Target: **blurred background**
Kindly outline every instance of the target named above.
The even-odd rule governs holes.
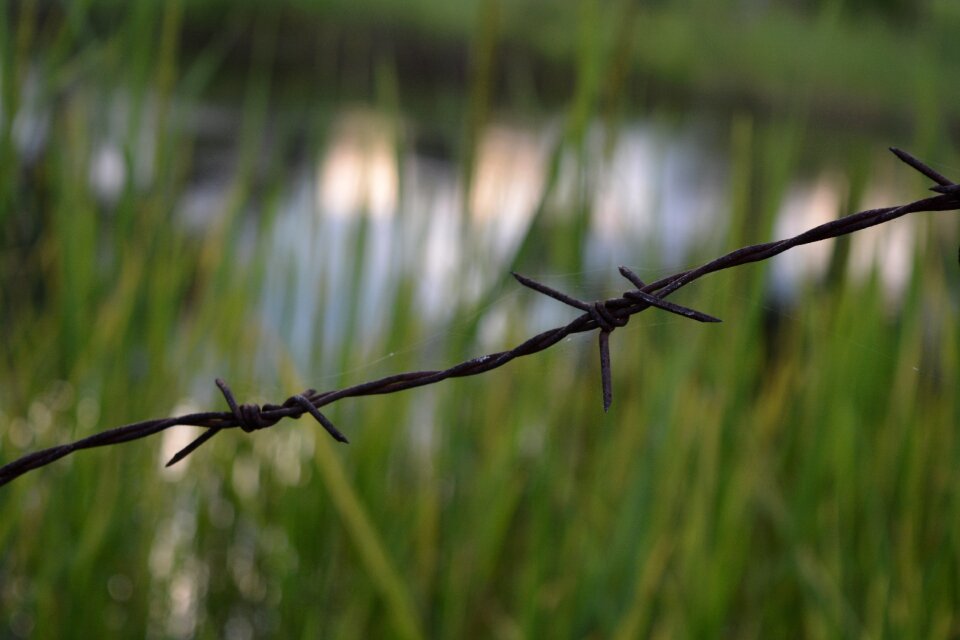
[[[512,282],[514,269],[587,300],[625,291],[615,266],[627,264],[649,282],[743,245],[780,238],[850,212],[922,198],[928,183],[885,150],[902,146],[953,178],[960,175],[960,5],[953,0],[490,0],[84,1],[10,0],[0,19],[0,462],[127,422],[225,407],[212,379],[224,376],[242,401],[277,402],[309,386],[327,390],[406,370],[437,368],[514,345],[577,314]],[[352,441],[338,446],[309,418],[250,435],[230,430],[170,470],[161,464],[198,431],[183,426],[135,443],[79,453],[0,488],[0,637],[302,638],[584,638],[693,637],[954,638],[960,635],[960,444],[958,437],[957,223],[952,213],[922,214],[704,278],[674,298],[726,321],[703,326],[651,309],[613,335],[615,405],[603,413],[594,335],[580,335],[494,372],[389,396],[341,401],[325,412]]]

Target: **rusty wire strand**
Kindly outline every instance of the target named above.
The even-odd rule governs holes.
[[[899,149],[890,148],[899,159],[937,184],[932,189],[940,194],[898,206],[867,210],[819,225],[791,238],[737,249],[699,267],[646,283],[624,266],[619,272],[636,287],[619,297],[593,302],[582,301],[518,274],[513,275],[523,285],[582,311],[580,315],[565,325],[539,333],[511,349],[474,358],[445,369],[400,373],[337,390],[321,392],[310,389],[290,397],[279,405],[238,404],[226,382],[219,378],[216,382],[230,409],[143,421],[100,432],[73,442],[31,453],[0,467],[0,487],[32,470],[49,464],[78,450],[118,444],[150,436],[176,425],[196,426],[205,429],[203,433],[174,456],[166,465],[174,465],[222,430],[239,427],[248,433],[270,427],[287,418],[297,419],[308,413],[321,424],[334,439],[346,443],[347,439],[319,409],[344,398],[393,393],[436,383],[446,379],[476,375],[502,366],[514,359],[545,350],[570,335],[599,329],[599,341],[604,409],[608,409],[612,400],[609,347],[609,337],[614,329],[625,325],[630,317],[653,306],[701,322],[718,322],[718,318],[663,300],[680,288],[710,273],[770,258],[794,247],[848,234],[916,212],[960,210],[960,187],[911,155]]]

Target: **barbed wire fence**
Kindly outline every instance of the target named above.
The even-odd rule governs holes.
[[[580,315],[565,325],[539,333],[510,350],[479,356],[446,369],[407,372],[384,377],[341,389],[322,392],[310,389],[289,397],[282,404],[239,404],[226,382],[218,378],[216,382],[230,410],[203,412],[138,422],[114,428],[65,444],[30,453],[0,467],[0,487],[32,470],[42,467],[79,450],[114,445],[150,436],[177,425],[195,426],[205,430],[167,462],[167,466],[177,463],[222,431],[238,427],[248,433],[271,427],[284,419],[297,419],[309,413],[337,441],[347,443],[347,439],[319,409],[344,398],[388,394],[437,383],[447,379],[477,375],[500,367],[515,359],[545,350],[570,335],[599,329],[599,344],[602,394],[604,411],[612,405],[612,394],[609,337],[615,329],[626,325],[632,316],[654,307],[700,322],[720,322],[714,317],[664,299],[679,289],[710,273],[768,259],[795,247],[845,235],[917,212],[960,210],[960,187],[904,150],[890,149],[902,161],[937,184],[931,188],[937,195],[898,206],[866,210],[819,225],[791,238],[740,248],[695,268],[647,284],[625,266],[618,270],[635,287],[619,297],[589,302],[577,299],[517,273],[513,274],[519,283],[581,311]]]

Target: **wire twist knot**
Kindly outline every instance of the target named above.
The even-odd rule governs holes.
[[[237,424],[244,432],[251,433],[257,430],[273,426],[279,421],[280,417],[266,417],[258,404],[252,403],[238,403],[226,382],[222,378],[217,378],[216,383],[224,397]],[[268,411],[278,408],[274,405],[267,405],[263,408]]]
[[[237,423],[244,431],[248,433],[275,425],[280,419],[288,417],[297,419],[305,413],[311,414],[328,432],[335,439],[341,442],[348,443],[347,438],[327,419],[308,398],[317,392],[313,389],[309,389],[300,394],[296,394],[287,399],[282,405],[267,404],[262,408],[256,404],[238,404],[229,387],[223,379],[217,378],[216,383],[223,395]]]
[[[604,333],[610,333],[616,328],[625,326],[629,321],[630,315],[620,316],[616,314],[607,307],[607,301],[599,300],[591,303],[588,313]]]
[[[268,420],[264,418],[259,405],[255,404],[248,404],[244,403],[239,405],[238,410],[233,412],[241,428],[244,432],[250,433],[256,430],[272,426],[277,422],[274,420]]]

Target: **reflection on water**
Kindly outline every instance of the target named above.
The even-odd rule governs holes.
[[[428,322],[443,322],[453,307],[478,300],[508,267],[539,206],[548,182],[548,170],[562,131],[560,118],[540,123],[495,120],[479,133],[469,185],[456,161],[425,153],[401,143],[414,127],[370,109],[342,110],[329,128],[324,149],[311,149],[299,166],[290,166],[283,204],[270,232],[262,310],[267,331],[282,338],[297,358],[312,359],[342,338],[348,323],[361,339],[378,333],[400,276],[415,279],[418,315]],[[603,275],[616,291],[615,266],[623,264],[662,275],[727,251],[730,195],[727,153],[714,151],[716,135],[694,124],[667,126],[651,119],[629,122],[618,129],[612,144],[600,124],[590,128],[581,157],[563,150],[548,206],[553,220],[583,204],[592,211],[585,238],[582,268]],[[235,172],[238,113],[206,105],[182,106],[185,124],[200,140],[188,186],[178,204],[178,219],[193,228],[203,228],[226,207]],[[110,93],[94,118],[101,125],[91,143],[88,182],[101,202],[115,202],[131,176],[135,184],[149,183],[154,153],[155,108],[140,109],[137,150],[127,159],[119,141],[131,125],[131,99],[118,89]],[[851,241],[849,273],[860,281],[876,266],[891,304],[896,304],[909,277],[918,220],[909,218],[856,234]],[[827,171],[796,179],[787,189],[772,231],[778,239],[840,216],[848,188],[838,173]],[[13,136],[21,162],[27,166],[50,143],[50,109],[40,94],[37,71],[24,73],[22,109],[14,117]],[[795,249],[771,262],[771,290],[780,300],[790,300],[804,283],[824,276],[835,243],[827,241]],[[877,180],[867,186],[864,206],[884,206],[902,200],[887,180]],[[364,313],[351,318],[349,300],[358,294]]]
[[[336,342],[341,341],[349,323],[359,342],[379,332],[400,277],[413,277],[419,317],[427,322],[444,320],[459,304],[474,301],[499,275],[525,233],[542,192],[550,137],[502,125],[489,128],[480,140],[469,199],[458,166],[411,150],[399,154],[394,141],[398,133],[386,119],[371,113],[348,113],[333,127],[329,143],[316,168],[303,167],[298,173],[269,241],[277,258],[268,265],[263,309],[266,323],[275,335],[286,336],[295,356],[316,363],[315,353],[331,353]],[[351,317],[351,304],[355,297],[363,313]]]
[[[281,207],[268,235],[269,250],[261,305],[266,332],[282,340],[301,365],[331,351],[349,327],[359,341],[381,333],[400,278],[413,279],[418,315],[428,323],[443,323],[454,309],[482,298],[509,266],[539,207],[545,204],[545,217],[554,221],[583,206],[592,212],[584,233],[582,269],[602,276],[609,287],[598,296],[622,289],[614,268],[621,263],[660,276],[729,250],[730,178],[725,151],[716,151],[716,132],[697,124],[666,125],[652,119],[631,121],[618,128],[614,141],[599,123],[589,130],[581,154],[564,149],[554,160],[563,128],[560,118],[533,123],[496,119],[479,133],[469,182],[454,159],[432,155],[403,143],[417,126],[369,109],[345,109],[333,120],[321,149],[308,149],[304,159],[289,168]],[[229,205],[236,171],[238,112],[205,105],[180,105],[183,123],[198,139],[188,187],[178,202],[178,220],[200,230]],[[156,115],[148,97],[138,116],[137,149],[127,157],[120,142],[132,126],[130,97],[114,89],[91,118],[100,125],[91,136],[87,180],[101,202],[114,203],[128,183],[149,184],[154,159]],[[909,277],[917,220],[909,218],[852,237],[849,273],[861,281],[876,265],[889,300],[895,306]],[[848,188],[840,174],[827,170],[797,179],[787,189],[772,231],[776,238],[786,237],[841,215]],[[787,302],[807,283],[824,276],[835,243],[828,241],[793,250],[771,262],[771,292]],[[14,117],[13,135],[21,160],[26,166],[50,143],[50,108],[44,106],[35,70],[24,74],[22,109]],[[865,206],[883,206],[900,200],[888,181],[877,180],[867,188]],[[543,312],[558,319],[566,311],[550,303]],[[557,160],[556,182],[548,185],[550,167]],[[549,274],[556,266],[544,263],[537,275]],[[485,337],[496,343],[496,322]],[[98,104],[88,96],[75,99]]]
[[[395,122],[373,111],[347,111],[336,121],[315,166],[301,166],[294,172],[285,201],[271,234],[272,249],[262,307],[266,325],[272,335],[281,336],[301,366],[322,359],[349,330],[360,344],[380,333],[400,277],[414,278],[419,315],[426,322],[442,322],[456,305],[473,302],[504,274],[542,199],[551,155],[559,137],[558,127],[497,122],[485,128],[479,139],[469,195],[459,165],[397,145],[402,134]],[[584,269],[603,275],[615,290],[616,265],[626,264],[661,275],[727,251],[730,195],[728,167],[706,150],[706,134],[694,128],[679,131],[649,122],[636,122],[623,128],[608,151],[599,125],[587,137],[585,162],[563,155],[549,214],[559,216],[576,205],[576,184],[585,187],[592,217],[584,242]],[[775,237],[788,237],[841,215],[847,187],[837,173],[826,171],[790,184],[775,219]],[[912,219],[854,237],[850,273],[861,278],[882,254],[881,277],[892,302],[898,298],[907,276],[914,235]],[[771,288],[780,300],[789,301],[804,284],[824,276],[833,250],[832,240],[798,248],[772,261]],[[897,200],[889,190],[869,187],[869,204],[888,204]],[[556,305],[547,305],[551,323],[567,311]],[[362,314],[351,310],[351,300],[359,295]]]
[[[617,130],[615,141],[599,123],[589,130],[581,155],[561,150],[555,183],[548,185],[548,173],[563,130],[559,119],[537,123],[495,120],[478,135],[472,175],[468,183],[454,160],[429,154],[403,142],[416,126],[372,110],[342,110],[326,133],[324,149],[310,149],[304,158],[285,172],[288,177],[279,212],[268,234],[269,249],[261,305],[266,333],[283,341],[299,364],[317,361],[317,354],[330,353],[349,327],[358,341],[380,334],[401,278],[413,280],[418,314],[427,323],[443,323],[458,306],[475,302],[504,275],[541,204],[552,221],[584,205],[592,214],[584,236],[582,269],[602,275],[609,287],[600,296],[622,289],[614,267],[623,264],[658,275],[686,267],[728,250],[730,207],[728,154],[716,150],[716,133],[694,124],[668,126],[651,119],[628,122]],[[200,140],[188,186],[178,204],[178,219],[192,228],[204,228],[229,202],[235,169],[237,114],[203,105],[189,109],[184,121]],[[118,142],[131,125],[129,99],[115,90],[94,119],[103,125],[91,141],[88,181],[101,202],[114,203],[132,176],[135,184],[149,182],[154,151],[148,130],[155,125],[155,108],[140,110],[141,143],[129,159]],[[876,265],[889,300],[895,306],[909,277],[918,221],[908,218],[852,237],[849,273],[861,281]],[[840,216],[848,188],[839,173],[827,171],[796,179],[787,189],[772,231],[779,239]],[[824,276],[835,243],[828,241],[793,250],[771,262],[771,292],[788,302],[804,285]],[[39,95],[34,72],[25,73],[23,109],[14,118],[14,140],[25,165],[50,143],[50,112]],[[867,186],[865,206],[883,206],[901,200],[885,180]],[[560,318],[565,310],[550,304],[543,313]],[[486,339],[496,343],[496,321],[487,326]],[[545,263],[537,275],[549,274],[555,267]]]
[[[660,128],[650,122],[627,126],[619,135],[611,155],[605,158],[597,142],[591,163],[596,167],[597,187],[592,197],[594,215],[589,244],[588,259],[591,269],[606,269],[614,273],[618,265],[627,264],[641,269],[674,270],[688,266],[691,254],[696,249],[722,250],[728,223],[727,169],[707,152],[705,140],[697,138],[697,130],[682,132]]]
[[[398,205],[399,180],[394,139],[397,135],[387,118],[370,112],[346,113],[334,127],[331,141],[320,162],[317,181],[316,202],[319,211],[326,215],[347,218],[363,212],[375,219],[391,218],[395,213]]]

